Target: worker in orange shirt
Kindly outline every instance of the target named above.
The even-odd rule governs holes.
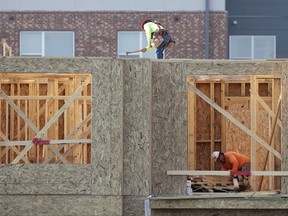
[[[223,153],[219,151],[215,151],[212,153],[212,157],[216,162],[218,164],[221,166],[221,170],[243,171],[250,171],[250,159],[246,156],[242,154],[235,152],[231,151],[224,153]]]
[[[242,154],[235,152],[231,151],[224,153],[223,153],[219,151],[214,151],[212,154],[212,158],[214,159],[217,164],[221,166],[221,170],[243,171],[250,171],[250,163],[251,163],[250,159],[246,156]],[[248,180],[248,176],[241,176],[235,175],[232,177],[237,178],[238,176],[238,180],[242,179],[243,177],[244,186],[246,186],[247,187],[249,183]]]

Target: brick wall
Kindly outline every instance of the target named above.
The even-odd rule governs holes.
[[[166,51],[166,58],[184,58],[203,59],[205,56],[205,16],[204,12],[118,12],[114,11],[108,12],[51,12],[0,12],[0,38],[7,38],[7,42],[13,49],[13,55],[19,56],[19,39],[20,31],[47,31],[54,30],[59,31],[63,30],[75,32],[75,56],[82,56],[107,57],[117,57],[117,31],[140,31],[140,24],[143,19],[149,19],[156,20],[163,24],[170,32],[176,42],[176,46],[172,49]],[[227,23],[228,17],[225,12],[210,12],[210,59],[220,59],[227,58]]]

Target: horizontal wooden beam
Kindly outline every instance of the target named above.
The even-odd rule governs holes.
[[[191,75],[192,79],[197,82],[218,82],[237,83],[241,83],[245,82],[250,83],[250,75]],[[277,75],[277,74],[275,75],[257,75],[256,77],[257,79],[261,79],[263,80],[259,82],[266,82],[268,83],[272,81],[266,79],[277,79],[281,78],[281,75]]]
[[[31,99],[38,100],[67,100],[72,96],[10,96],[8,97],[12,100],[33,100]],[[77,100],[91,100],[91,96],[78,96],[74,99]],[[1,96],[0,99],[1,101]]]
[[[0,78],[9,78],[13,79],[26,78],[36,79],[41,78],[55,78],[60,79],[60,78],[81,77],[84,79],[85,79],[91,74],[86,72],[82,73],[66,73],[68,74],[60,73],[42,73],[36,72],[38,73],[0,73]]]
[[[201,170],[169,170],[168,172],[167,170],[167,175],[180,176],[193,176],[202,175],[221,176],[230,176],[230,171],[219,171]],[[288,176],[288,171],[251,171],[251,175],[256,176]]]
[[[91,139],[79,139],[75,140],[48,140],[50,141],[50,145],[61,144],[84,144],[91,143]],[[31,144],[31,141],[0,141],[0,146],[23,146]]]

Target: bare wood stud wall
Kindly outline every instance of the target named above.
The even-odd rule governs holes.
[[[212,103],[217,104],[239,121],[238,125],[234,125],[234,123],[227,119],[225,115],[218,117],[219,113],[213,107],[207,108],[207,102],[205,101],[188,88],[188,129],[189,133],[188,142],[188,168],[191,170],[216,170],[220,167],[215,167],[215,163],[211,158],[211,153],[215,150],[221,150],[222,152],[234,150],[251,157],[252,165],[252,171],[262,171],[266,153],[265,146],[271,145],[270,151],[279,156],[281,141],[281,136],[280,132],[281,122],[277,113],[277,107],[279,106],[280,84],[280,78],[272,75],[234,76],[202,76],[189,76],[187,80],[189,84],[195,87],[209,97]],[[251,185],[253,190],[257,190],[263,183],[262,189],[280,189],[280,185],[279,181],[274,183],[274,177],[264,177],[264,181],[259,177],[252,177]],[[281,161],[276,157],[270,153],[268,170],[274,171],[279,170]],[[249,129],[253,132],[247,135],[248,130],[241,131],[238,127],[240,123]],[[255,135],[264,141],[259,146]],[[271,126],[275,120],[275,129]],[[208,150],[209,154],[202,153]],[[198,117],[192,119],[195,115]]]
[[[91,104],[91,78],[89,74],[34,74],[4,74],[0,75],[0,115],[1,119],[0,138],[0,163],[4,164],[15,163],[65,163],[86,164],[91,163]]]

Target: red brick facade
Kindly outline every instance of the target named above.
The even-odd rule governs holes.
[[[75,32],[75,56],[112,57],[117,57],[117,31],[140,31],[140,24],[143,19],[149,19],[156,20],[163,24],[170,32],[176,42],[176,46],[172,49],[166,51],[166,58],[184,58],[203,59],[205,56],[205,16],[204,12],[129,12],[70,12],[0,12],[0,38],[6,38],[8,44],[13,48],[13,55],[19,56],[19,39],[20,31],[60,31],[62,30]],[[228,17],[226,12],[210,12],[210,59],[223,59],[227,58],[228,48],[228,36],[227,23]]]

